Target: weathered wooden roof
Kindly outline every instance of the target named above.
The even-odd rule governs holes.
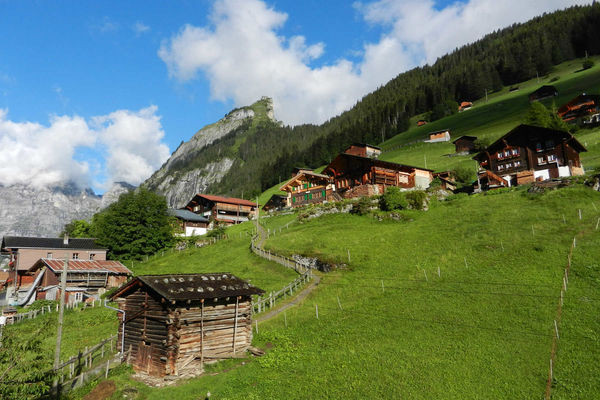
[[[248,200],[230,197],[202,194],[200,193],[195,196],[211,201],[215,203],[226,203],[230,204],[239,205],[251,206],[256,207],[258,204]]]
[[[150,288],[159,295],[169,301],[191,301],[209,298],[221,298],[239,296],[247,296],[257,294],[264,294],[263,290],[229,273],[211,273],[209,274],[180,274],[158,275],[142,275],[138,276],[123,286],[113,294],[112,298],[125,297],[129,290],[144,285]]]
[[[69,260],[67,270],[72,273],[74,272],[105,273],[111,275],[120,274],[130,275],[133,273],[119,261],[105,260]],[[52,259],[42,258],[35,263],[28,271],[33,271],[44,266],[46,266],[54,272],[62,272],[64,265],[64,260],[58,259]]]

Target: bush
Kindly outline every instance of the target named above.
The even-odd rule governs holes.
[[[590,59],[586,59],[582,64],[582,68],[585,70],[592,68],[595,64],[595,62],[594,61]]]
[[[361,197],[357,202],[353,204],[352,209],[350,213],[358,215],[365,215],[369,213],[371,209],[371,199],[368,197]]]
[[[381,197],[379,206],[382,211],[392,211],[402,209],[408,207],[408,202],[406,198],[405,193],[401,191],[398,187],[388,187],[385,192]]]
[[[427,196],[426,192],[422,191],[410,191],[405,194],[406,201],[407,201],[410,208],[417,210],[422,210],[427,202]]]
[[[468,168],[460,166],[456,168],[453,171],[456,181],[463,184],[468,184],[472,182],[475,178],[476,177],[475,172],[473,169]]]

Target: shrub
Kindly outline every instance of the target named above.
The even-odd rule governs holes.
[[[365,215],[369,213],[371,209],[371,199],[368,197],[361,197],[357,202],[353,204],[352,209],[350,212],[353,214],[360,215]]]
[[[382,211],[390,211],[402,209],[408,207],[408,203],[404,192],[401,192],[399,188],[395,187],[388,187],[385,192],[381,197],[379,206]]]
[[[472,169],[461,166],[455,168],[453,172],[456,180],[456,181],[464,184],[468,184],[472,182],[475,177],[475,171]]]
[[[594,61],[590,59],[586,59],[582,64],[582,68],[585,70],[592,68],[595,64],[595,62]]]
[[[422,191],[410,191],[405,194],[406,201],[407,201],[410,208],[418,210],[422,210],[427,202],[427,196],[426,192]]]

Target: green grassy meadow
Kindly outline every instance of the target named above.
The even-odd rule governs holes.
[[[600,64],[581,72],[581,60],[574,60],[556,66],[551,74],[545,77],[524,82],[518,85],[519,91],[509,92],[508,86],[498,92],[489,95],[487,103],[482,99],[476,101],[471,109],[433,122],[421,127],[416,127],[415,123],[421,116],[413,118],[410,129],[388,140],[381,145],[383,152],[380,158],[389,161],[425,167],[438,171],[449,170],[459,166],[476,169],[477,165],[469,155],[450,157],[445,155],[454,153],[454,146],[451,142],[435,143],[418,143],[397,149],[393,148],[427,137],[429,132],[445,129],[451,129],[452,140],[464,135],[475,136],[479,138],[487,138],[494,141],[524,121],[529,106],[528,95],[542,85],[554,85],[560,94],[555,98],[541,101],[548,107],[562,105],[583,92],[590,93],[600,93]],[[600,130],[596,129],[592,131],[585,129],[575,135],[583,143],[587,141],[588,153],[582,153],[581,157],[585,169],[600,168],[600,149],[597,145],[600,141]],[[558,76],[558,81],[551,81]]]

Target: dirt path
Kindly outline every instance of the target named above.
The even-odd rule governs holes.
[[[314,274],[312,275],[313,279],[311,283],[307,286],[291,300],[291,301],[280,307],[278,307],[256,318],[257,322],[262,322],[268,320],[277,316],[277,315],[290,308],[300,304],[320,283],[320,277]],[[256,246],[262,249],[265,241],[267,237],[267,233],[263,227],[258,223],[259,239]]]

